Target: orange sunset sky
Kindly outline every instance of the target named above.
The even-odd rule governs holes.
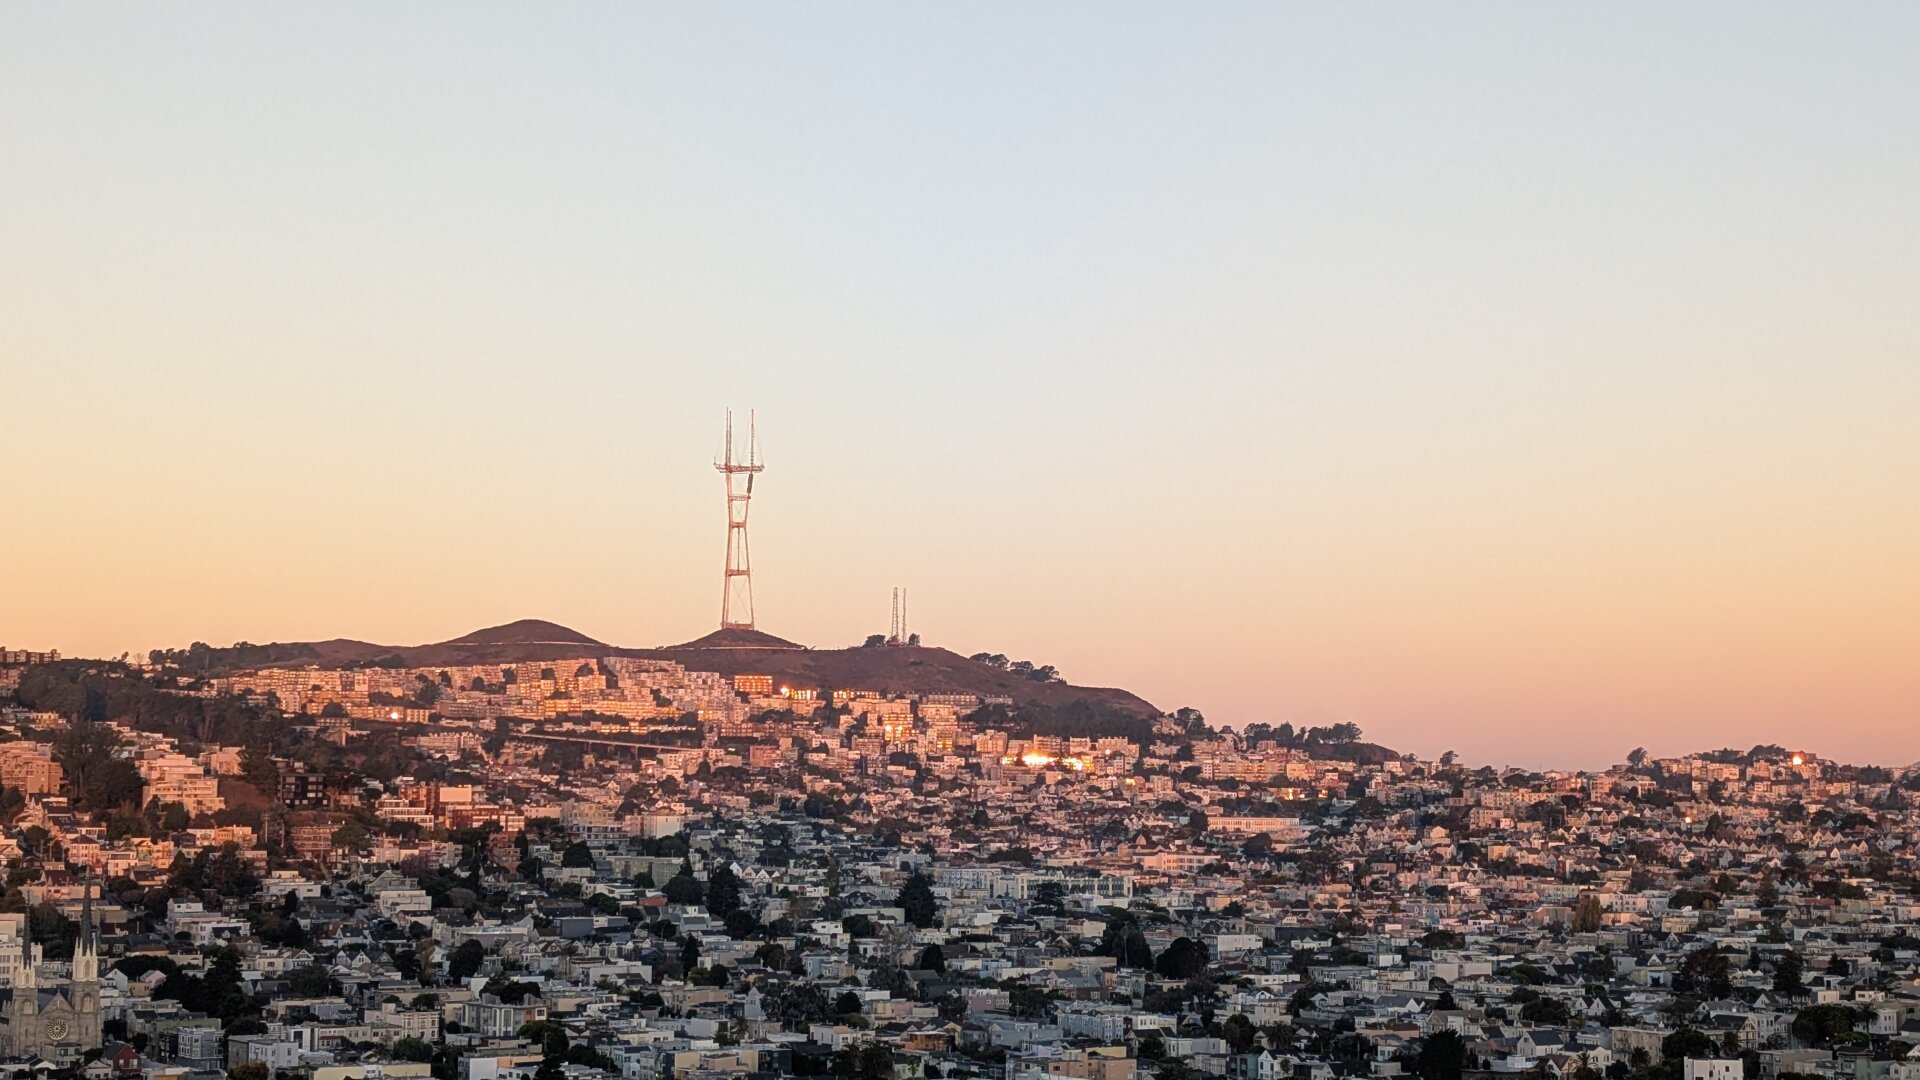
[[[1910,65],[1920,7],[1715,4],[1613,7],[973,6],[633,7],[368,10],[379,32],[337,11],[14,7],[0,17],[0,644],[90,656],[189,644],[347,637],[410,644],[534,616],[626,646],[688,640],[717,623],[725,514],[713,461],[724,407],[758,408],[765,460],[752,526],[761,628],[821,647],[886,630],[890,588],[909,588],[916,631],[959,652],[1000,651],[1232,724],[1354,722],[1396,749],[1531,766],[1602,766],[1639,744],[1657,753],[1776,741],[1857,762],[1920,760],[1920,84]]]

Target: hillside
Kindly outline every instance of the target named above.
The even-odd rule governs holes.
[[[338,638],[312,642],[255,644],[244,642],[220,649],[197,642],[186,649],[156,651],[155,657],[197,673],[219,674],[242,669],[272,666],[338,668],[374,666],[400,667],[500,663],[612,654],[618,651],[578,631],[545,620],[523,620],[478,630],[443,642],[412,646],[383,645],[354,639]]]
[[[679,645],[647,649],[616,647],[550,621],[526,619],[477,630],[442,642],[409,646],[384,645],[348,639],[211,648],[203,643],[160,654],[194,674],[219,674],[244,668],[270,666],[313,666],[326,668],[484,665],[614,656],[672,661],[694,671],[771,676],[775,686],[819,690],[862,690],[880,693],[961,694],[1012,700],[1014,707],[993,718],[994,725],[1014,732],[1065,735],[1125,735],[1145,742],[1161,709],[1127,690],[1037,681],[931,646],[884,646],[815,650],[759,630],[723,629]],[[1375,743],[1314,743],[1315,756],[1377,764],[1399,757],[1398,752]]]
[[[163,655],[191,671],[215,673],[260,666],[419,667],[512,663],[590,656],[621,656],[669,660],[691,669],[727,675],[766,674],[779,685],[822,690],[855,689],[879,692],[953,693],[1012,699],[1017,709],[1040,729],[1143,728],[1160,710],[1127,690],[1035,681],[969,660],[944,648],[918,646],[813,650],[760,631],[723,630],[677,646],[645,650],[611,646],[559,624],[540,620],[520,620],[431,644],[397,647],[349,639],[211,648],[202,643]]]
[[[582,645],[600,647],[603,643],[572,629],[544,620],[527,619],[479,630],[441,644],[442,646],[548,644]]]
[[[717,630],[692,641],[668,648],[674,650],[715,649],[794,650],[806,647],[758,630],[731,627]]]
[[[1037,704],[1061,709],[1077,701],[1133,716],[1150,718],[1159,712],[1152,704],[1124,690],[1036,682],[972,661],[943,648],[921,646],[810,650],[734,647],[714,649],[683,647],[655,650],[617,650],[617,654],[670,660],[694,670],[715,671],[725,675],[768,674],[780,685],[809,688],[870,690],[880,692],[960,693],[1011,698],[1019,705]]]

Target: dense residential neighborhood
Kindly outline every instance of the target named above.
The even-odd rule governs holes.
[[[1512,1074],[1585,1080],[1920,1080],[1920,769],[1839,765],[1808,749],[1766,746],[1655,759],[1638,750],[1605,772],[1535,772],[1414,759],[1369,743],[1355,727],[1215,726],[1190,709],[1146,719],[1086,710],[1037,718],[987,695],[781,686],[770,676],[725,676],[666,661],[597,656],[432,668],[191,670],[181,656],[104,663],[0,652],[0,848],[8,875],[0,903],[0,1068],[15,1076],[574,1080],[800,1076],[1295,1080]]]
[[[0,0],[0,1080],[1920,1080],[1920,0],[993,2]]]

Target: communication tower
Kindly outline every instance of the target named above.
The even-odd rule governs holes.
[[[911,640],[908,625],[907,589],[896,586],[893,590],[892,617],[888,645],[905,645]]]
[[[725,443],[722,460],[715,461],[715,468],[723,474],[726,487],[728,522],[726,566],[724,575],[721,629],[753,630],[755,625],[747,523],[754,476],[765,469],[757,457],[757,434],[753,410],[749,414],[749,445],[744,463],[736,462],[732,415],[729,409],[726,415]]]

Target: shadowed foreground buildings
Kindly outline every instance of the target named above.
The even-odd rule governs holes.
[[[45,746],[60,769],[53,791],[0,790],[0,848],[7,860],[0,947],[9,977],[0,1055],[71,1063],[104,1039],[101,1079],[232,1073],[243,1080],[432,1075],[448,1080],[626,1080],[792,1076],[1296,1080],[1517,1075],[1571,1080],[1920,1080],[1919,769],[1845,766],[1778,746],[1629,761],[1602,772],[1525,772],[1421,761],[1360,741],[1357,728],[1213,727],[1191,710],[1146,719],[1133,734],[1045,730],[1060,717],[941,691],[797,690],[766,674],[717,675],[632,657],[467,669],[265,670],[201,679],[181,670],[64,663],[17,673],[0,758]],[[77,936],[76,959],[24,964],[28,923],[47,952]],[[624,699],[652,714],[625,718],[588,707]],[[98,971],[91,938],[66,923],[102,926]]]

